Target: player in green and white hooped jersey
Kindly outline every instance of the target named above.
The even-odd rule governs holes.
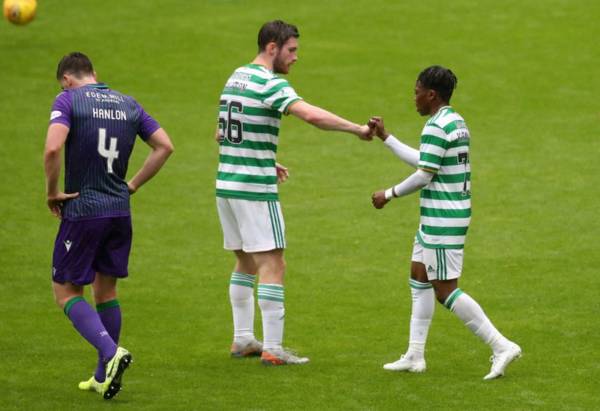
[[[450,70],[439,66],[432,66],[422,71],[417,80],[415,90],[415,104],[419,114],[430,117],[426,123],[421,136],[420,151],[416,150],[402,143],[387,132],[382,117],[373,117],[370,122],[379,138],[402,160],[413,167],[417,168],[416,172],[399,184],[373,194],[372,199],[374,207],[381,210],[392,198],[404,196],[420,190],[420,224],[415,241],[412,258],[410,285],[412,296],[412,310],[408,351],[397,361],[384,365],[384,369],[394,371],[424,372],[426,368],[424,349],[429,328],[434,311],[434,293],[440,303],[457,315],[468,328],[492,348],[493,358],[491,371],[483,378],[487,380],[502,376],[507,365],[522,354],[520,347],[503,336],[493,325],[477,302],[458,287],[458,282],[462,269],[464,243],[471,216],[470,168],[469,153],[470,134],[464,120],[448,103],[458,80]]]
[[[310,104],[301,99],[287,81],[277,74],[287,74],[297,58],[299,32],[296,27],[281,21],[264,23],[258,34],[259,53],[252,63],[236,69],[227,81],[220,98],[217,137],[220,157],[216,183],[217,205],[224,236],[224,248],[233,251],[236,256],[236,264],[230,280],[230,299],[233,313],[234,337],[231,353],[235,358],[261,354],[263,363],[268,365],[301,364],[308,362],[308,358],[296,356],[282,349],[284,321],[284,293],[283,280],[285,269],[284,253],[285,243],[285,227],[277,192],[277,182],[288,177],[285,168],[277,166],[275,157],[282,114],[291,114],[321,129],[348,132],[364,140],[371,140],[373,131],[369,126],[356,124]],[[253,289],[258,274],[259,280],[257,296],[263,322],[263,345],[255,339],[253,326],[254,312]]]

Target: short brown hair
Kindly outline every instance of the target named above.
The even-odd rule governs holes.
[[[62,79],[64,74],[68,73],[77,77],[80,78],[86,75],[93,75],[94,71],[92,63],[88,57],[84,54],[79,52],[73,52],[64,56],[58,64],[56,76],[59,81]]]
[[[265,50],[268,43],[275,42],[278,47],[282,47],[291,37],[299,38],[300,36],[299,32],[296,26],[287,23],[281,20],[276,20],[264,23],[258,34],[258,43],[259,53]]]

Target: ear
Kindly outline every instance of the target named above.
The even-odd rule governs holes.
[[[65,87],[69,88],[71,85],[71,79],[69,75],[67,74],[63,74],[62,80],[61,82]]]
[[[274,56],[276,55],[278,51],[278,47],[276,42],[269,42],[266,46],[265,50],[269,56]]]
[[[438,95],[436,91],[432,89],[428,89],[427,93],[427,97],[429,101],[432,101],[436,99]]]
[[[97,83],[97,73],[94,71],[92,75],[92,76],[95,82],[96,81]]]

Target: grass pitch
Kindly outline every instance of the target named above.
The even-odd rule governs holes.
[[[420,2],[360,1],[89,1],[72,3],[40,1],[37,19],[26,28],[0,24],[0,102],[2,226],[0,230],[0,410],[118,409],[122,410],[279,409],[499,409],[600,409],[598,392],[600,324],[598,264],[598,167],[600,110],[596,106],[600,4],[593,1]],[[428,372],[420,376],[383,372],[382,363],[396,359],[406,348],[410,305],[407,281],[412,240],[418,221],[418,195],[394,201],[381,212],[370,207],[370,193],[396,183],[411,172],[378,142],[364,143],[351,136],[320,131],[290,117],[283,120],[278,158],[291,169],[291,178],[280,190],[287,226],[286,343],[313,360],[304,367],[264,368],[255,360],[233,361],[228,356],[231,326],[227,289],[233,258],[221,249],[221,235],[214,203],[214,181],[217,159],[213,137],[219,92],[232,70],[254,58],[256,32],[263,22],[277,17],[300,26],[300,59],[287,78],[304,99],[361,123],[374,114],[383,115],[391,132],[416,147],[424,120],[416,114],[412,100],[414,80],[421,69],[434,63],[449,66],[460,79],[452,104],[466,119],[472,132],[473,214],[461,287],[478,300],[500,330],[523,346],[524,358],[509,368],[506,378],[490,382],[480,380],[489,370],[489,351],[454,316],[438,304],[427,348]],[[90,55],[101,80],[134,97],[165,126],[177,148],[163,172],[133,197],[134,242],[129,279],[119,285],[124,318],[122,344],[131,350],[136,361],[125,377],[124,391],[108,404],[95,394],[78,392],[76,384],[92,373],[96,356],[52,301],[50,282],[51,249],[58,224],[45,209],[42,152],[50,105],[58,90],[53,76],[60,56],[77,49]],[[131,173],[140,165],[148,151],[140,142],[130,166]]]

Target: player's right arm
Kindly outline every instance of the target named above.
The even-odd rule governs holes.
[[[373,116],[369,121],[368,125],[374,129],[375,133],[394,154],[407,164],[415,168],[419,167],[418,166],[420,155],[419,151],[403,143],[386,131],[382,117]]]
[[[372,129],[365,125],[359,125],[345,119],[319,107],[310,104],[303,100],[299,100],[292,103],[288,108],[288,112],[304,121],[324,130],[329,130],[345,132],[354,134],[363,140],[372,140]]]
[[[79,193],[65,193],[60,191],[58,181],[60,176],[61,162],[61,152],[67,138],[69,131],[69,127],[61,123],[52,123],[48,128],[44,152],[44,164],[46,179],[47,205],[51,212],[57,217],[61,218],[61,208],[64,201],[77,197]]]
[[[141,168],[128,183],[129,192],[132,194],[136,192],[139,188],[149,180],[160,170],[174,150],[174,147],[168,135],[163,128],[159,128],[150,135],[146,142],[152,149]]]

